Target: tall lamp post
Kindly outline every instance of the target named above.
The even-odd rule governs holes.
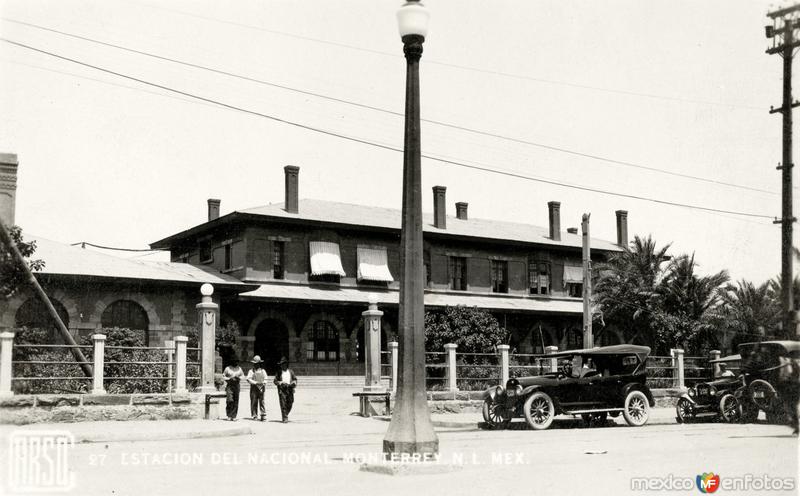
[[[400,364],[395,407],[390,424],[383,442],[383,454],[390,459],[398,455],[436,456],[438,452],[438,439],[434,431],[427,403],[425,381],[424,312],[424,280],[421,191],[420,97],[419,92],[419,61],[422,54],[429,16],[427,9],[418,0],[409,0],[396,12],[407,65],[402,216],[401,233],[401,271],[399,305]]]

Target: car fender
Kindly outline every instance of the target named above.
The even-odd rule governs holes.
[[[531,386],[525,387],[522,392],[519,396],[523,398],[525,398],[534,392],[542,388],[541,387],[540,385],[533,385]]]
[[[632,390],[638,390],[644,393],[647,398],[650,407],[655,407],[655,402],[654,398],[650,389],[647,385],[639,383],[628,383],[621,389],[623,401]]]
[[[684,399],[688,401],[691,405],[695,406],[698,404],[692,399],[694,398],[690,397],[687,393],[682,393],[679,397],[679,399]]]
[[[482,396],[484,400],[490,400],[493,402],[495,401],[498,394],[497,390],[499,386],[493,386],[484,391],[484,392]]]

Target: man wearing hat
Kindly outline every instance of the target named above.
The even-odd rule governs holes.
[[[263,362],[259,355],[255,355],[251,361],[253,366],[248,373],[246,379],[250,386],[250,402],[252,419],[255,420],[259,418],[260,411],[260,420],[264,422],[266,414],[264,400],[265,386],[265,382],[267,378],[267,374],[262,365]]]
[[[295,374],[288,366],[288,361],[286,357],[282,357],[279,363],[280,369],[277,373],[274,379],[274,383],[277,387],[283,423],[287,423],[289,414],[292,408],[294,397],[294,391],[296,387],[297,381]]]

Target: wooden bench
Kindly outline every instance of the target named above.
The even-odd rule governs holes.
[[[385,402],[385,415],[391,415],[391,406],[390,402],[391,392],[386,390],[385,392],[359,392],[353,393],[353,396],[359,398],[360,404],[359,412],[362,417],[367,417],[371,416],[369,405],[369,399],[374,397],[378,398],[383,397]]]
[[[212,393],[205,393],[205,402],[204,419],[209,420],[211,399],[214,398],[226,398],[226,392],[214,392]]]

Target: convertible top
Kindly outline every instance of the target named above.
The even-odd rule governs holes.
[[[586,349],[568,350],[552,354],[545,355],[548,358],[555,358],[579,355],[585,356],[598,355],[619,355],[636,354],[640,361],[645,359],[650,353],[651,349],[647,346],[643,346],[627,344],[616,345]]]
[[[770,341],[743,343],[738,345],[738,350],[743,358],[747,360],[756,353],[768,351],[774,356],[787,356],[793,358],[800,358],[800,341],[782,340],[784,341]]]

